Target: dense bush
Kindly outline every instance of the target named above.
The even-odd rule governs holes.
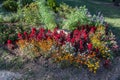
[[[62,3],[58,6],[60,7],[57,7],[57,11],[60,16],[66,18],[68,13],[69,15],[70,13],[75,11],[76,9],[77,8],[72,8],[72,7],[64,3]]]
[[[41,16],[39,15],[38,6],[36,2],[35,2],[31,3],[31,4],[26,6],[22,8],[20,13],[22,16],[21,15],[21,20],[23,23],[30,24],[34,25],[42,23],[41,22]]]
[[[56,0],[47,0],[47,5],[52,9],[55,11],[56,11],[57,5],[57,4]]]
[[[13,11],[13,12],[17,11],[18,6],[16,1],[12,0],[7,0],[3,2],[2,6],[5,10],[9,11]]]
[[[66,29],[73,30],[77,27],[76,26],[89,24],[90,21],[88,16],[87,15],[87,9],[85,7],[81,7],[75,10],[76,11],[71,11],[71,13],[66,15],[67,20],[66,18],[63,22],[63,27],[61,28]]]
[[[56,23],[54,15],[54,12],[49,9],[46,5],[46,4],[45,0],[38,0],[39,14],[40,16],[41,14],[41,19],[43,24],[45,24],[45,28],[50,29],[54,29],[56,27]]]
[[[29,29],[25,27],[19,26],[10,26],[1,24],[0,27],[0,44],[6,44],[8,39],[15,41],[17,38],[17,37],[18,32],[22,32],[21,33],[25,30],[27,30],[28,32]]]
[[[0,44],[4,44],[8,39],[14,40],[16,35],[17,34],[11,34],[15,32],[12,28],[4,25],[1,25],[0,28]],[[16,36],[16,38],[17,38],[17,37]]]

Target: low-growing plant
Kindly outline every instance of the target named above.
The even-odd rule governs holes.
[[[41,55],[46,56],[50,54],[49,51],[50,51],[52,46],[53,46],[54,42],[51,38],[47,37],[47,34],[49,35],[50,34],[45,32],[45,31],[42,27],[38,33],[37,32],[35,28],[32,28],[32,30],[30,34],[29,34],[26,32],[24,32],[24,35],[23,35],[19,33],[18,35],[19,41],[18,39],[17,44],[22,54],[23,52],[23,55],[21,56],[25,56],[29,59],[33,59],[40,56]]]
[[[17,35],[19,31],[20,32],[23,33],[25,29],[27,31],[30,29],[28,27],[18,26],[10,26],[2,24],[0,26],[0,44],[6,44],[8,39],[13,40],[11,41],[15,41],[17,39]]]
[[[61,65],[61,66],[65,64],[67,68],[67,66],[71,66],[71,65],[79,67],[80,66],[84,66],[88,67],[89,70],[95,73],[99,68],[101,63],[106,67],[108,67],[113,59],[114,55],[112,54],[114,54],[112,49],[113,49],[116,44],[110,43],[107,42],[110,41],[112,35],[106,34],[106,27],[101,25],[102,26],[95,26],[83,25],[85,26],[81,26],[69,33],[67,33],[63,30],[59,31],[58,28],[56,28],[52,31],[48,30],[43,29],[45,28],[40,28],[38,32],[35,28],[32,28],[31,32],[29,34],[25,32],[22,34],[19,33],[18,36],[17,44],[21,52],[22,50],[24,57],[26,57],[33,60],[35,58],[41,56],[52,58],[54,62],[55,62]],[[111,47],[112,45],[113,47]]]
[[[15,31],[10,27],[6,26],[2,26],[1,28],[0,26],[0,43],[2,44],[6,43],[7,40],[10,39],[14,41],[15,39],[16,34],[14,34]],[[12,35],[12,33],[13,33],[13,34]]]

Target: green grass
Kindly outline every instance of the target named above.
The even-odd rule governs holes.
[[[120,32],[119,34],[120,28],[120,7],[117,7],[113,6],[112,0],[57,0],[59,4],[61,2],[65,2],[65,3],[70,5],[71,6],[75,7],[76,6],[82,6],[86,5],[86,6],[91,13],[92,14],[98,14],[96,13],[100,12],[104,15],[105,19],[105,21],[109,23],[112,27],[111,28],[112,30],[120,41],[120,36],[119,38]],[[104,4],[106,3],[111,3],[109,4]],[[96,2],[100,2],[101,3],[96,3]]]

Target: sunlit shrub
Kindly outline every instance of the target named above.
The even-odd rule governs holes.
[[[38,6],[36,2],[34,2],[30,4],[25,6],[21,9],[21,13],[19,13],[23,15],[20,17],[21,22],[24,23],[31,25],[29,24],[34,25],[36,25],[41,23],[41,16],[39,15]]]
[[[47,0],[47,5],[52,9],[55,11],[56,11],[57,4],[56,0]]]
[[[56,23],[54,13],[51,9],[50,10],[48,6],[46,6],[46,1],[44,0],[38,0],[39,16],[40,15],[41,15],[41,19],[43,24],[45,24],[45,28],[48,29],[52,30],[57,26]]]

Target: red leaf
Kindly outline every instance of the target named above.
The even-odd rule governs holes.
[[[20,33],[18,33],[18,38],[21,39],[22,39],[22,34]]]
[[[92,44],[90,43],[89,42],[87,46],[89,51],[92,50]]]

